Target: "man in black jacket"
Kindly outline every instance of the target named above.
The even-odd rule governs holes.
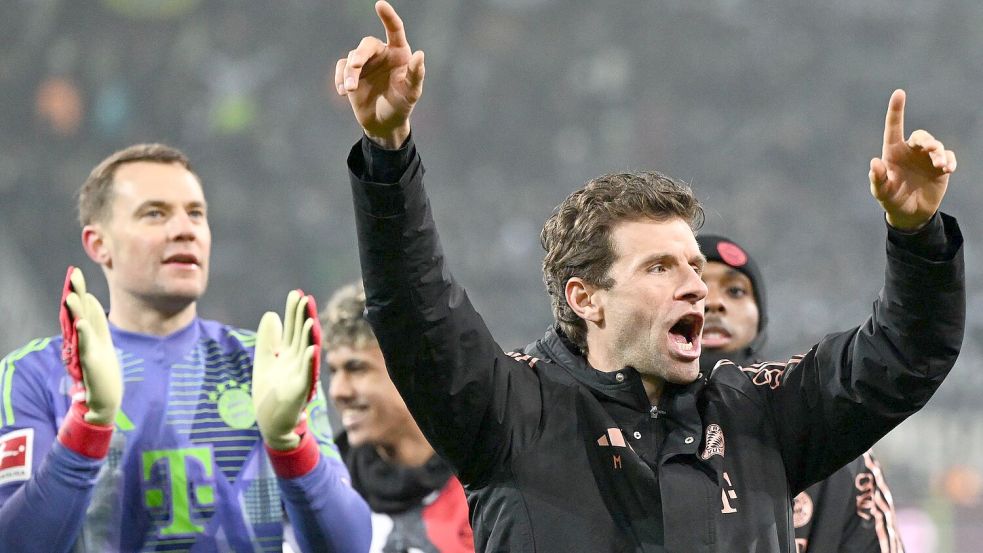
[[[903,549],[892,498],[881,468],[873,454],[869,450],[827,478],[795,496],[793,508],[793,523],[797,553],[901,553]],[[766,293],[761,271],[747,250],[727,237],[700,233],[696,239],[707,261],[701,277],[709,289],[705,301],[705,318],[702,335],[701,372],[709,374],[718,362],[726,360],[745,367],[761,360],[760,351],[764,344],[767,327]]]
[[[711,374],[701,373],[698,363],[706,288],[699,276],[705,261],[692,232],[703,212],[687,186],[658,173],[607,175],[593,180],[562,203],[543,229],[544,272],[557,323],[537,345],[546,358],[503,352],[446,268],[422,180],[423,166],[410,135],[410,113],[423,91],[424,54],[411,51],[400,19],[389,4],[381,0],[375,6],[386,30],[387,42],[369,36],[337,64],[335,85],[346,96],[365,135],[348,157],[368,315],[394,382],[428,441],[456,470],[468,494],[477,551],[635,552],[794,551],[790,498],[856,457],[928,400],[957,358],[966,317],[961,237],[955,220],[937,212],[956,158],[924,130],[903,138],[904,93],[896,90],[889,103],[882,156],[871,161],[870,190],[886,212],[888,230],[885,286],[869,320],[860,327],[824,338],[807,355],[746,369],[724,363]]]

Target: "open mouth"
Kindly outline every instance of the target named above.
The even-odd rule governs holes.
[[[731,342],[732,336],[729,330],[724,326],[716,322],[707,322],[703,328],[701,342],[703,347],[714,348],[724,347]]]
[[[347,431],[358,427],[359,424],[364,421],[369,410],[363,406],[349,406],[340,410],[342,425]]]
[[[703,327],[703,318],[700,314],[692,313],[680,318],[669,330],[669,338],[670,344],[679,356],[689,359],[694,359],[698,357],[700,353],[700,338]]]

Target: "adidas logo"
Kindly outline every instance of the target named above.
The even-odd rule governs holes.
[[[597,440],[597,444],[601,447],[626,447],[631,449],[631,446],[626,441],[623,434],[619,428],[608,428]],[[620,454],[613,454],[612,459],[613,469],[622,469],[622,459]]]
[[[626,442],[620,429],[616,428],[609,428],[597,441],[598,445],[602,447],[629,447]]]

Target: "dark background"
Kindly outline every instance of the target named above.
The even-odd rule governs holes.
[[[412,46],[427,51],[427,82],[414,118],[415,137],[428,169],[428,185],[451,266],[505,349],[521,346],[541,334],[551,318],[540,274],[539,229],[553,206],[589,177],[619,169],[658,169],[691,182],[709,211],[705,231],[730,235],[746,245],[764,271],[772,317],[768,355],[778,359],[805,350],[823,334],[858,324],[866,315],[882,281],[884,222],[867,189],[868,161],[879,152],[886,103],[894,87],[908,90],[907,132],[925,127],[956,151],[960,163],[943,208],[959,217],[965,236],[970,320],[961,360],[934,400],[877,447],[902,514],[908,551],[983,551],[980,472],[983,468],[981,345],[983,326],[979,241],[983,82],[983,4],[975,0],[644,0],[402,0],[394,3],[404,18]],[[360,135],[346,101],[332,93],[334,64],[366,34],[382,34],[370,0],[301,0],[264,2],[177,0],[11,1],[0,8],[0,351],[57,331],[57,300],[66,264],[82,265],[100,298],[108,300],[97,269],[81,251],[73,194],[96,163],[116,149],[141,141],[165,141],[186,151],[204,182],[214,237],[211,281],[200,314],[253,329],[264,310],[280,310],[286,290],[300,286],[325,300],[335,287],[359,277],[344,157]]]

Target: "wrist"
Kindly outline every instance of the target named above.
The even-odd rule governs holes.
[[[83,402],[74,402],[65,418],[58,432],[58,441],[64,446],[84,456],[95,459],[101,459],[106,457],[114,429],[112,422],[105,424],[95,424],[87,420],[88,408]]]
[[[264,442],[268,448],[275,450],[282,451],[292,450],[298,447],[301,441],[301,437],[295,432],[291,431],[290,433],[274,436],[264,437]]]
[[[384,133],[376,133],[364,130],[365,135],[380,148],[387,150],[399,150],[405,143],[410,134],[410,127],[408,119],[403,125]]]
[[[297,446],[288,450],[278,450],[273,448],[267,443],[265,447],[275,473],[282,478],[294,478],[305,475],[314,469],[320,458],[320,450],[311,432],[306,432],[299,438]]]
[[[111,426],[115,421],[116,413],[116,409],[108,410],[94,410],[90,408],[84,413],[84,421],[90,424],[100,426]]]
[[[303,436],[307,432],[306,417],[302,411],[298,418],[297,423],[292,427],[290,431],[284,432],[280,431],[276,432],[269,431],[271,424],[267,424],[267,431],[264,431],[262,424],[259,424],[260,433],[267,448],[279,451],[286,451],[295,449],[299,446]]]
[[[892,228],[905,233],[913,233],[922,229],[931,220],[934,213],[927,218],[917,217],[908,217],[893,215],[889,212],[885,212],[885,218],[887,222]]]

